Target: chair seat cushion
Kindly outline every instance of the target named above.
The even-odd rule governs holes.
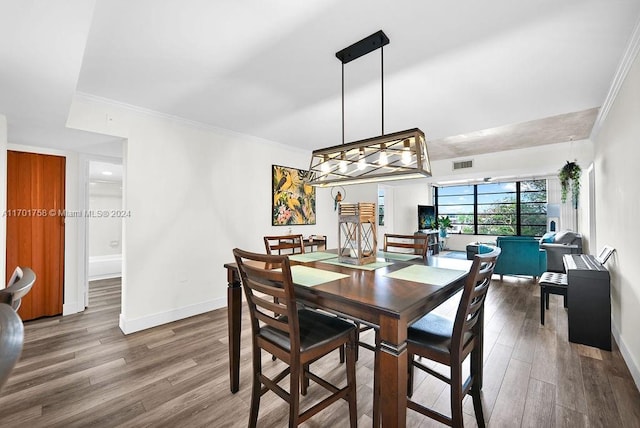
[[[429,348],[435,351],[443,353],[450,353],[451,349],[451,339],[454,325],[453,320],[448,319],[435,314],[427,314],[413,324],[408,329],[408,342],[418,346]],[[473,337],[469,332],[464,339],[465,343]]]
[[[300,309],[298,312],[301,347],[301,351],[305,351],[313,347],[327,343],[345,334],[351,330],[355,330],[354,324],[341,319],[334,316],[326,315],[316,311],[307,309]],[[282,348],[290,351],[289,334],[268,326],[260,328],[260,335],[270,341]]]

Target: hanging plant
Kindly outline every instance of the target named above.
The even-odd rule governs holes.
[[[567,162],[560,171],[558,177],[561,184],[561,199],[563,203],[566,202],[569,191],[571,191],[572,206],[577,209],[580,190],[581,167],[575,162],[571,162],[567,161]]]

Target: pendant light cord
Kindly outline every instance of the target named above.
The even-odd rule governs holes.
[[[383,69],[384,62],[384,58],[383,51],[384,46],[380,46],[381,56],[381,135],[384,135],[384,67]]]
[[[344,92],[344,62],[342,62],[342,144],[346,143],[345,142],[345,119],[344,121],[345,113]]]

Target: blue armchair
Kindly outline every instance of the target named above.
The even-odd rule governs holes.
[[[533,237],[511,236],[497,237],[497,246],[501,248],[502,252],[495,267],[494,273],[499,274],[502,279],[502,275],[529,275],[533,276],[534,280],[546,271],[547,261],[545,250],[540,248],[539,240]]]

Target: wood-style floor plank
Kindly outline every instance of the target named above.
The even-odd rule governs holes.
[[[211,427],[246,427],[250,403],[251,369],[250,331],[246,307],[243,315],[240,391],[234,395],[229,392],[227,351],[228,347],[226,310],[222,309],[125,336],[118,327],[120,307],[120,280],[115,279],[91,282],[89,308],[81,314],[25,322],[25,343],[22,357],[0,395],[1,427]],[[495,276],[486,301],[483,404],[485,419],[490,427],[538,426],[553,427],[615,426],[640,427],[640,395],[615,343],[611,352],[567,342],[567,313],[560,296],[552,295],[545,326],[539,324],[539,287],[529,278]],[[373,352],[361,349],[357,369],[359,426],[372,426]],[[414,399],[448,413],[448,386],[417,370]],[[288,414],[286,404],[271,392],[262,397],[258,426],[286,427]],[[348,427],[348,406],[342,401],[307,421],[303,427]],[[313,371],[340,383],[344,376],[344,366],[339,363],[337,352],[312,365]],[[407,419],[409,427],[436,427],[441,425],[410,410]],[[312,383],[308,396],[302,399],[303,407],[321,398],[325,390]],[[465,426],[473,428],[476,424],[471,400],[467,397],[464,404]],[[282,367],[282,363],[263,355],[264,372],[273,374]],[[459,296],[436,309],[439,313],[453,316]],[[438,365],[422,360],[431,367]]]

